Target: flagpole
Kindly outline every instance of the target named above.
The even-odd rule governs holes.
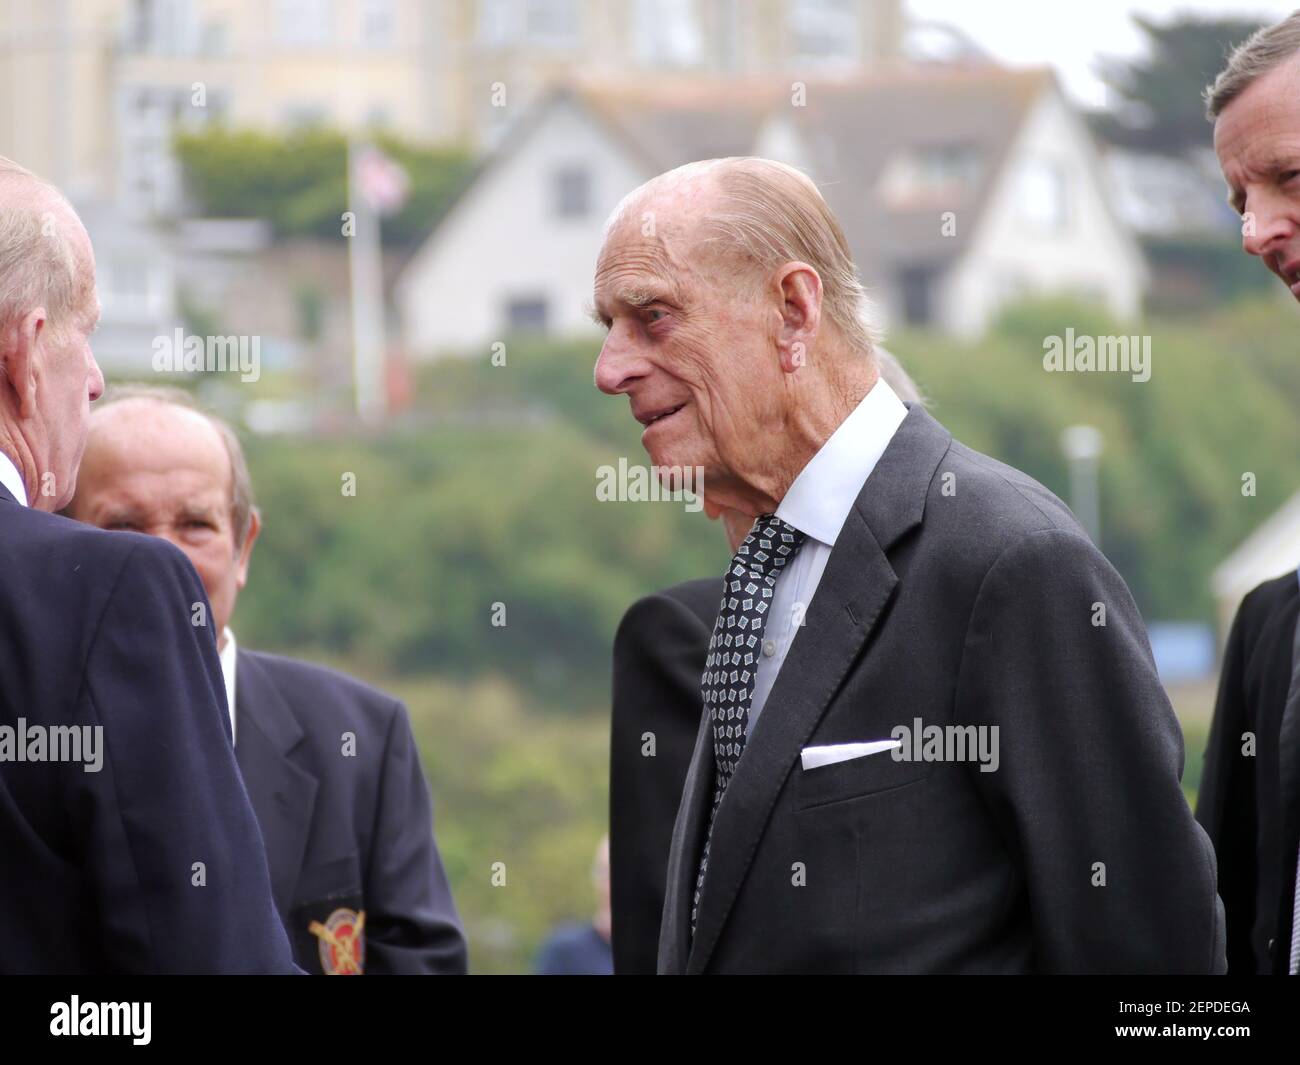
[[[349,240],[349,260],[353,349],[353,375],[356,410],[362,421],[373,424],[382,420],[386,413],[384,378],[384,330],[382,258],[379,217],[359,188],[358,175],[359,147],[350,135],[347,142],[348,202],[354,228]]]

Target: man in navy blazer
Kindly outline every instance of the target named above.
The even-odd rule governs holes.
[[[51,514],[73,495],[92,403],[105,387],[88,342],[99,315],[92,246],[74,211],[58,191],[7,159],[0,159],[0,856],[0,911],[6,915],[0,973],[292,972],[291,950],[274,908],[260,835],[231,750],[220,670],[203,588],[185,557],[169,544],[146,537],[109,535]]]
[[[103,528],[144,532],[171,540],[186,553],[200,575],[211,601],[238,762],[265,841],[275,902],[291,940],[297,962],[310,973],[326,975],[464,973],[467,967],[466,944],[433,835],[431,802],[405,708],[398,700],[335,670],[239,647],[229,626],[261,525],[240,441],[227,424],[196,408],[187,394],[175,389],[121,388],[94,412],[77,492],[67,514]]]

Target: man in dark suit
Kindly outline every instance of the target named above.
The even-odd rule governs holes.
[[[619,976],[656,973],[659,931],[672,830],[701,718],[700,680],[721,594],[722,581],[712,578],[681,583],[638,600],[623,617],[614,640],[610,764],[610,886],[614,972]]]
[[[109,535],[53,515],[73,494],[91,403],[103,393],[103,379],[88,344],[99,315],[92,246],[73,209],[57,191],[6,159],[0,161],[0,590],[0,906],[6,916],[0,973],[292,972],[290,947],[274,910],[262,842],[232,753],[220,671],[203,589],[182,553],[146,537]]]
[[[723,587],[719,578],[686,581],[638,600],[623,617],[614,640],[610,765],[610,874],[614,968],[616,975],[655,974],[671,835],[702,713],[700,682]],[[920,390],[898,360],[881,346],[875,349],[881,376],[905,403],[922,402]],[[710,517],[722,519],[731,552],[736,552],[757,516],[710,510]]]
[[[1228,963],[1230,973],[1296,973],[1300,968],[1300,922],[1296,922],[1297,853],[1300,848],[1300,633],[1297,629],[1300,599],[1296,574],[1289,573],[1261,585],[1246,596],[1233,623],[1222,666],[1218,697],[1196,812],[1217,847],[1220,890],[1228,920]],[[1214,144],[1234,208],[1243,215],[1243,250],[1258,258],[1300,299],[1300,74],[1300,14],[1299,10],[1277,24],[1260,29],[1233,51],[1223,71],[1206,91],[1207,115],[1214,124]]]
[[[1300,930],[1294,925],[1297,858],[1300,841],[1300,575],[1293,572],[1261,585],[1245,597],[1232,626],[1224,656],[1217,701],[1198,798],[1197,816],[1217,848],[1220,891],[1228,923],[1227,958],[1230,973],[1289,973],[1300,963]]]
[[[126,387],[94,412],[79,485],[68,515],[107,529],[127,529],[169,539],[190,557],[211,599],[237,759],[265,840],[275,901],[301,967],[315,974],[463,973],[467,966],[466,945],[434,839],[430,798],[405,708],[398,700],[335,670],[238,647],[229,626],[261,525],[239,439],[226,424],[197,409],[184,391]]]
[[[701,683],[705,709],[672,838],[658,963],[661,972],[1214,972],[1223,969],[1223,926],[1212,849],[1181,795],[1182,734],[1156,674],[1141,620],[1125,585],[1061,503],[1025,475],[961,446],[917,404],[907,407],[878,375],[862,292],[843,235],[814,185],[798,171],[763,159],[692,163],[631,193],[609,222],[595,280],[595,310],[609,331],[594,372],[602,391],[628,395],[647,453],[671,485],[689,467],[712,505],[760,516],[730,565]]]

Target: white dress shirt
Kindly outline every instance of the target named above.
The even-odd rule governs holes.
[[[232,631],[227,627],[222,630],[225,644],[219,655],[226,692],[232,733],[232,745],[235,739],[236,717],[235,697],[237,649],[236,641]]]
[[[29,505],[25,487],[20,474],[14,462],[4,453],[0,451],[0,482],[15,498],[19,503],[25,507]]]
[[[776,516],[807,535],[804,544],[791,562],[778,572],[758,663],[748,723],[747,736],[762,711],[802,619],[812,601],[838,536],[863,486],[907,414],[907,408],[882,377],[797,476],[775,512]]]

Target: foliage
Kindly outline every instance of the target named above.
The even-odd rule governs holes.
[[[284,134],[216,125],[200,131],[177,133],[175,148],[184,173],[187,191],[201,214],[216,217],[257,217],[269,222],[278,236],[339,237],[342,215],[347,209],[347,137],[335,130],[315,126]],[[393,245],[410,245],[424,238],[467,182],[473,167],[469,154],[460,148],[416,146],[388,134],[377,134],[374,142],[408,172],[411,194],[401,210],[382,222],[384,239]]]
[[[1098,132],[1108,141],[1148,152],[1177,156],[1205,145],[1209,137],[1202,94],[1226,63],[1227,54],[1261,25],[1257,19],[1243,18],[1205,19],[1183,15],[1162,24],[1149,17],[1134,14],[1134,21],[1147,39],[1146,55],[1134,61],[1111,61],[1104,64],[1102,78],[1120,100],[1119,114],[1098,116]]]

